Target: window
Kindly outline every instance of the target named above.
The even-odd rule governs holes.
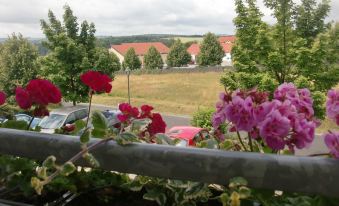
[[[65,124],[73,124],[76,120],[76,116],[74,111],[73,113],[69,114],[65,122]]]

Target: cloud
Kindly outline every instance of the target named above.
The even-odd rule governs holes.
[[[44,37],[40,27],[40,19],[47,19],[48,8],[52,10],[58,18],[62,18],[63,6],[68,4],[80,21],[85,20],[95,23],[97,30],[97,35],[128,35],[154,33],[195,34],[203,34],[209,31],[220,34],[230,34],[234,33],[233,19],[236,15],[234,9],[234,0],[134,0],[43,0],[0,0],[0,37],[5,37],[13,32],[20,32],[27,37]],[[339,1],[332,0],[332,8],[329,19],[338,20]],[[270,11],[263,6],[262,0],[258,0],[261,11],[265,14],[264,21],[274,22],[270,15]]]

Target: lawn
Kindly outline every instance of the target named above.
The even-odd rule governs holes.
[[[137,106],[144,104],[148,104],[152,105],[160,112],[170,114],[191,115],[200,108],[213,107],[218,99],[218,95],[223,89],[222,85],[219,82],[222,72],[206,72],[202,73],[180,73],[156,74],[130,75],[131,95],[131,104]],[[97,104],[102,104],[111,106],[115,106],[119,103],[128,101],[127,88],[127,79],[126,75],[117,75],[112,83],[113,87],[111,94],[95,95],[93,102]]]

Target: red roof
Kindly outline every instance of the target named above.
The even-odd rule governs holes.
[[[162,54],[167,54],[169,53],[169,49],[167,46],[160,42],[149,42],[145,43],[123,43],[119,45],[111,45],[111,48],[115,49],[118,52],[123,55],[125,55],[129,48],[134,48],[135,51],[137,55],[145,55],[150,47],[153,46]]]
[[[190,53],[192,55],[197,55],[200,51],[199,45],[196,43],[192,44],[191,45],[187,50],[189,54]]]
[[[236,39],[237,38],[233,35],[229,35],[231,36],[222,36],[218,38],[220,39],[218,39],[220,43],[234,43]]]
[[[199,45],[197,44],[193,44],[187,49],[188,53],[190,53],[192,55],[197,55],[200,51]],[[231,43],[221,43],[221,47],[222,46],[225,53],[231,53],[232,48],[233,44]]]

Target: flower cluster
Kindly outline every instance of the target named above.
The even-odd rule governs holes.
[[[326,103],[326,113],[329,118],[336,122],[337,125],[339,125],[339,90],[335,90],[333,89],[328,91],[328,99]]]
[[[329,118],[336,122],[337,125],[339,125],[339,90],[329,90],[328,92],[326,106],[326,113]],[[330,152],[334,157],[339,159],[339,132],[329,131],[330,132],[324,135],[324,140],[327,147],[329,148]]]
[[[326,145],[329,149],[331,154],[336,158],[339,158],[339,132],[331,132],[326,134],[325,133],[324,140]]]
[[[132,119],[142,119],[147,118],[151,120],[151,122],[148,126],[147,128],[147,132],[152,136],[153,136],[158,133],[164,133],[166,128],[166,124],[163,120],[161,115],[158,113],[152,113],[153,107],[148,105],[145,105],[141,106],[140,110],[136,107],[132,107],[130,104],[126,103],[122,103],[120,104],[119,105],[119,109],[122,113],[117,116],[120,122],[128,124],[130,124]]]
[[[3,105],[5,103],[6,99],[6,94],[4,92],[0,91],[0,105]]]
[[[16,95],[16,100],[18,104],[21,108],[26,110],[31,108],[34,104],[35,107],[34,112],[34,116],[44,116],[49,115],[47,108],[48,103],[56,104],[61,102],[61,93],[59,89],[54,85],[50,81],[42,79],[32,79],[27,85],[25,89],[21,87],[17,87],[15,91]]]
[[[216,106],[217,110],[214,114],[212,120],[214,128],[218,129],[220,125],[226,121],[232,123],[231,131],[245,131],[249,133],[252,138],[257,139],[260,137],[265,141],[268,146],[275,150],[279,150],[284,149],[286,145],[293,152],[295,147],[300,149],[309,146],[313,140],[316,124],[313,118],[314,111],[312,106],[313,102],[310,93],[307,89],[297,89],[292,83],[284,83],[278,87],[274,94],[273,100],[268,101],[268,93],[253,90],[247,91],[236,91],[232,93],[221,93],[220,100]]]
[[[97,71],[92,71],[90,70],[80,76],[81,81],[86,85],[90,87],[93,91],[98,92],[103,92],[110,93],[112,88],[111,81],[112,83],[112,79],[108,76]]]

